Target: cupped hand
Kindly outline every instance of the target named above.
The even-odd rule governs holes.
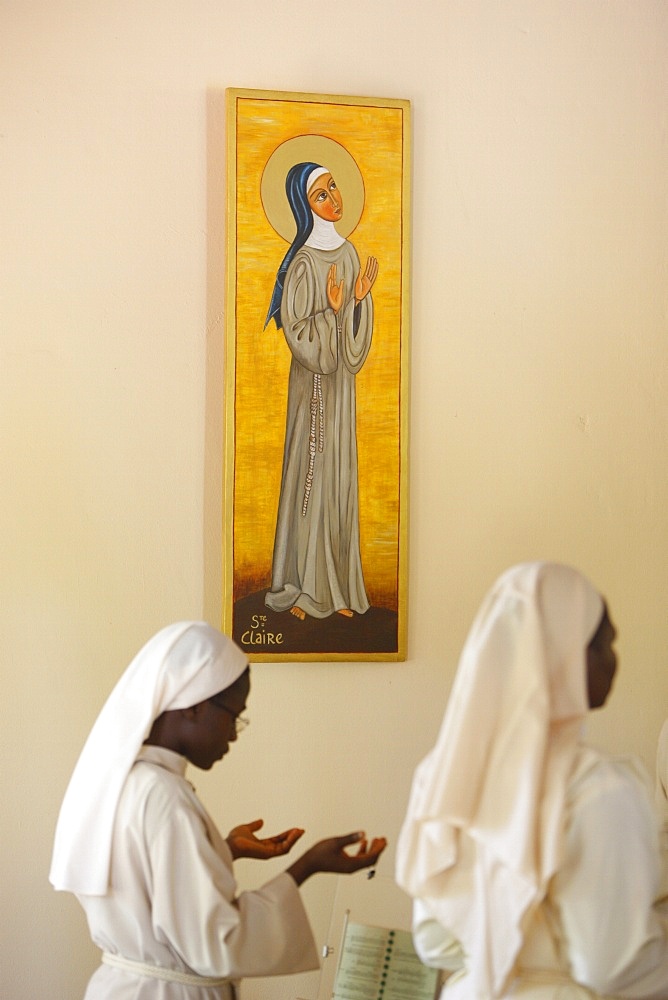
[[[375,838],[369,843],[363,831],[343,836],[329,838],[315,844],[288,870],[299,884],[311,875],[320,872],[351,874],[357,871],[375,865],[387,842],[385,838]],[[357,851],[348,854],[346,848],[357,844]]]
[[[247,858],[266,860],[287,854],[304,833],[303,829],[293,828],[270,837],[261,839],[255,836],[256,832],[262,828],[264,821],[259,819],[249,823],[240,825],[232,829],[226,838],[234,859]]]

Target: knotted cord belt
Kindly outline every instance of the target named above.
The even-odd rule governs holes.
[[[223,977],[208,977],[160,966],[155,966],[132,960],[104,951],[101,959],[104,964],[126,970],[140,976],[199,987],[219,987],[223,985],[230,985],[234,991],[233,981]]]
[[[322,454],[324,447],[324,409],[321,377],[320,373],[314,373],[312,393],[310,404],[309,449],[309,457],[304,489],[302,508],[302,516],[306,516],[313,480],[314,466],[316,450]]]

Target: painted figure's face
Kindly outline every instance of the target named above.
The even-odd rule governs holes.
[[[325,173],[316,179],[308,191],[308,201],[314,214],[323,219],[330,222],[336,222],[342,217],[343,201],[341,193],[337,187],[331,173]]]

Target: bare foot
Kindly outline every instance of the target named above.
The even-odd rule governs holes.
[[[343,609],[339,609],[337,613],[338,613],[346,617],[352,618],[353,616],[353,611],[349,609],[345,608]]]
[[[303,622],[305,620],[306,614],[302,609],[296,606],[294,606],[290,609],[290,613]]]

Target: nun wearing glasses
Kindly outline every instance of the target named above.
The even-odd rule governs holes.
[[[206,771],[229,752],[243,726],[251,674],[245,655],[230,639],[204,622],[180,622],[162,629],[140,650],[107,699],[82,751],[69,784],[58,819],[50,878],[55,889],[74,893],[85,911],[92,939],[102,952],[102,962],[88,984],[84,1000],[233,1000],[240,978],[302,972],[318,968],[318,954],[298,887],[310,876],[321,871],[348,873],[373,865],[386,845],[380,837],[368,844],[363,833],[331,838],[315,844],[283,872],[255,891],[238,893],[232,863],[238,857],[268,859],[287,854],[305,831],[294,828],[269,838],[259,838],[260,820],[236,827],[223,838],[186,777],[188,763]]]

